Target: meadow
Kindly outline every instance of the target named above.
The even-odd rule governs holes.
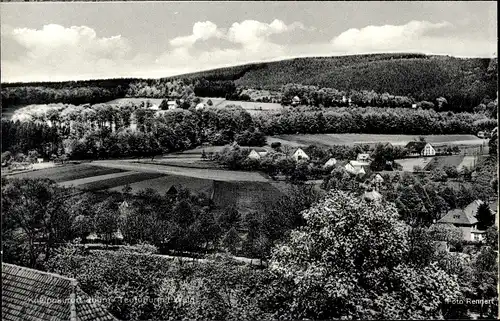
[[[125,172],[124,170],[117,168],[109,168],[93,166],[86,164],[65,164],[67,165],[60,166],[28,172],[18,173],[20,174],[5,175],[10,178],[47,178],[59,183],[60,182],[70,181],[98,176]]]

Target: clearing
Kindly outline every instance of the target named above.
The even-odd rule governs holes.
[[[157,105],[159,106],[163,100],[168,98],[119,98],[107,102],[104,104],[109,104],[120,105],[130,103],[139,104],[142,102],[147,103],[145,102],[150,101],[153,105]]]
[[[284,108],[278,103],[266,103],[258,102],[242,101],[238,101],[224,100],[216,105],[214,101],[214,107],[223,108],[229,105],[238,105],[240,106],[251,114],[265,112],[279,112]]]

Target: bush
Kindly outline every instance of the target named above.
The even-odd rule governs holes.
[[[271,148],[275,149],[279,149],[281,146],[282,145],[281,142],[275,142],[271,143]]]

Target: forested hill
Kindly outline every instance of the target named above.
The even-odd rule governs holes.
[[[186,78],[204,78],[210,80],[234,80],[236,85],[247,88],[257,88],[278,90],[285,84],[292,83],[333,88],[340,90],[373,90],[380,93],[387,92],[394,95],[401,95],[410,96],[417,100],[432,100],[440,96],[447,97],[450,104],[474,104],[476,96],[480,100],[486,96],[496,97],[497,85],[497,58],[492,59],[482,58],[458,58],[446,56],[429,56],[421,54],[374,54],[364,55],[310,58],[299,58],[275,62],[254,64],[219,69],[186,75]]]
[[[47,103],[62,95],[65,102],[72,102],[72,96],[76,94],[79,98],[77,102],[101,102],[112,97],[116,98],[126,96],[144,96],[158,98],[169,96],[173,93],[182,94],[184,86],[191,85],[195,92],[209,96],[230,96],[238,87],[243,88],[278,90],[284,85],[291,83],[331,88],[343,91],[356,90],[365,90],[410,97],[415,101],[433,101],[439,97],[445,97],[453,110],[470,110],[487,97],[495,99],[497,90],[497,59],[477,58],[457,58],[446,56],[431,56],[420,54],[373,54],[329,57],[299,58],[274,62],[250,64],[206,71],[159,79],[117,79],[54,83],[2,84],[3,105],[34,103]],[[51,88],[47,92],[40,88]],[[82,89],[88,92],[81,93]],[[87,91],[92,88],[92,93]]]

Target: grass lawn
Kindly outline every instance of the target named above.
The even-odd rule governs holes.
[[[30,172],[21,173],[19,174],[7,175],[7,177],[12,178],[48,178],[53,180],[56,182],[62,182],[75,180],[90,177],[109,174],[126,172],[124,170],[116,168],[109,168],[103,167],[93,166],[86,164],[68,164],[64,165]]]
[[[274,141],[279,141],[283,144],[287,144],[293,146],[306,146],[312,144],[325,145],[323,146],[340,145],[369,144],[379,143],[378,142],[384,143],[388,142],[394,145],[406,145],[409,141],[418,140],[419,136],[407,135],[366,134],[301,134],[297,135],[281,135],[268,137],[268,145]],[[427,135],[429,136],[424,136],[429,143],[437,145],[447,144],[468,145],[481,145],[484,141],[473,135]]]
[[[268,112],[280,112],[284,108],[278,103],[266,103],[258,102],[238,101],[224,100],[218,104],[213,106],[217,107],[222,108],[229,105],[238,105],[240,106],[251,114],[255,113]]]

